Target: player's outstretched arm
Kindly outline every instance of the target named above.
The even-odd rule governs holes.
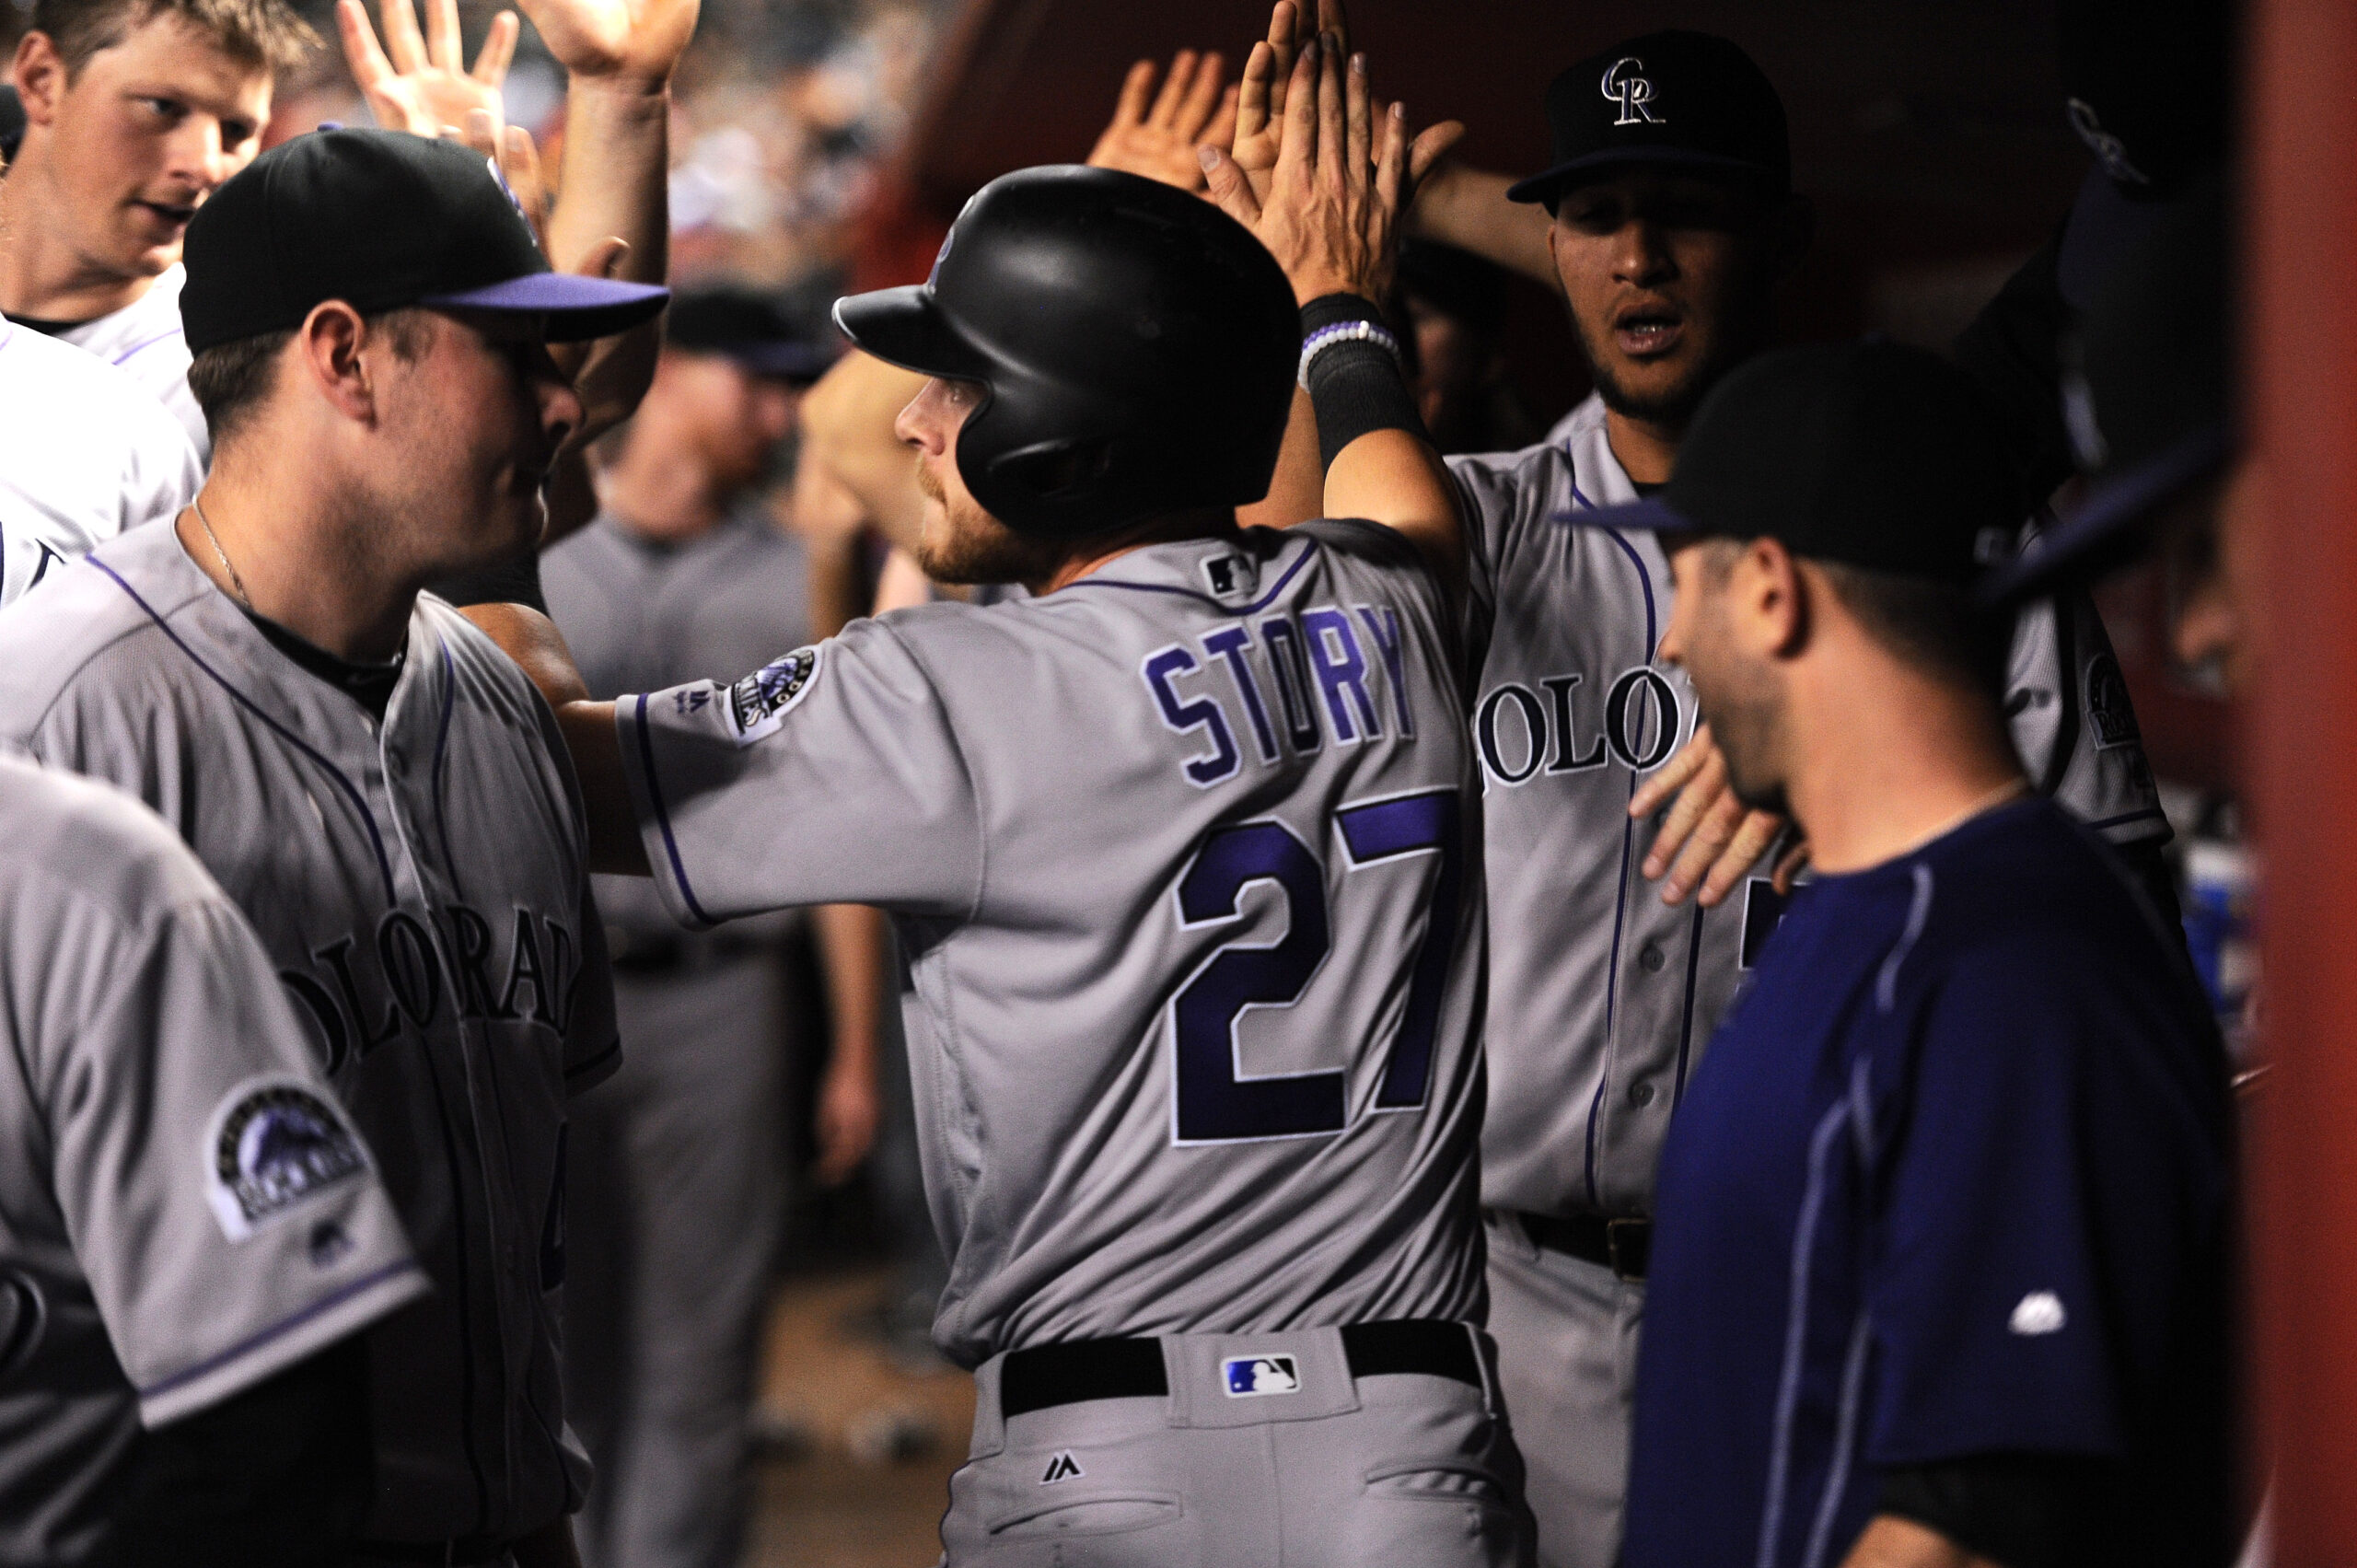
[[[668,272],[668,140],[671,75],[695,29],[699,0],[519,0],[550,51],[569,74],[563,174],[549,227],[550,260],[558,270],[579,271],[598,250],[616,238],[627,246],[612,275],[634,282],[662,284]],[[634,410],[652,378],[660,342],[659,319],[594,345],[576,379],[589,432],[610,428]]]
[[[1312,349],[1333,363],[1309,367],[1326,465],[1323,508],[1328,516],[1364,517],[1395,528],[1414,544],[1454,602],[1465,581],[1464,544],[1453,484],[1422,427],[1399,375],[1396,354],[1343,353],[1389,341],[1375,302],[1387,293],[1396,261],[1399,223],[1408,194],[1409,139],[1400,107],[1375,114],[1364,55],[1344,60],[1331,37],[1312,41],[1297,57],[1286,97],[1284,142],[1262,200],[1234,158],[1207,146],[1202,155],[1213,193],[1229,214],[1251,227],[1283,266],[1309,320],[1332,316],[1332,323],[1319,331],[1344,351]],[[1348,376],[1329,377],[1324,373],[1348,363]]]

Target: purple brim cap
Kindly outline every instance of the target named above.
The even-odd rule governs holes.
[[[572,342],[612,336],[646,322],[659,313],[670,298],[669,289],[658,285],[602,279],[543,271],[477,288],[421,298],[418,303],[425,307],[534,315],[545,319],[544,341]]]
[[[1985,609],[2012,605],[2070,585],[2084,585],[2127,563],[2142,544],[2143,530],[2162,507],[2188,487],[2224,466],[2232,452],[2232,439],[2223,424],[2204,429],[2092,488],[2084,503],[2057,528],[2037,539],[2023,553],[1990,569],[1974,587],[1975,603]]]
[[[1572,186],[1617,168],[1640,167],[1684,168],[1724,178],[1743,178],[1772,185],[1778,178],[1774,170],[1745,159],[1671,145],[1636,145],[1602,149],[1556,166],[1510,185],[1506,194],[1510,201],[1526,203],[1550,203]]]

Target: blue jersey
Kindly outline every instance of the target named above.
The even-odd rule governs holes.
[[[1812,1568],[1839,1563],[1873,1515],[1883,1471],[1994,1453],[2113,1458],[2124,1477],[2105,1532],[2126,1563],[2223,1562],[2227,1512],[2225,1257],[2230,1151],[2222,1051],[2189,976],[2095,842],[2049,802],[2032,799],[1987,813],[1910,855],[1805,888],[1689,1087],[1665,1149],[1645,1333],[1640,1354],[1625,1562],[1632,1568]]]

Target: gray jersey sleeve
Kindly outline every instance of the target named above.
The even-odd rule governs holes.
[[[49,1141],[54,1200],[109,1339],[149,1425],[159,1425],[223,1400],[383,1316],[427,1289],[366,1149],[315,1066],[275,974],[244,920],[163,825],[97,784],[70,781],[75,809],[52,819],[52,852],[9,881],[6,954],[13,1031],[28,1088]]]
[[[2165,842],[2171,836],[2117,657],[2099,615],[2084,589],[2026,604],[2016,617],[2008,663],[2006,711],[2011,733],[2031,783],[2117,845]]]
[[[622,753],[649,861],[674,917],[693,927],[777,907],[857,900],[907,913],[960,917],[970,912],[980,890],[984,852],[975,785],[947,714],[925,668],[891,628],[903,616],[934,612],[923,609],[853,623],[835,639],[794,652],[726,686],[706,681],[620,701],[616,714]]]

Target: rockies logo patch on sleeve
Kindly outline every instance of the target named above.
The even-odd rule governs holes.
[[[805,646],[770,663],[758,671],[735,682],[728,690],[726,716],[739,747],[749,745],[778,730],[784,716],[809,690],[818,673],[821,651],[818,646]]]
[[[206,1195],[226,1238],[237,1243],[314,1199],[360,1178],[370,1166],[365,1147],[340,1108],[306,1082],[291,1075],[275,1075],[246,1081],[226,1096],[212,1117],[203,1146]]]

